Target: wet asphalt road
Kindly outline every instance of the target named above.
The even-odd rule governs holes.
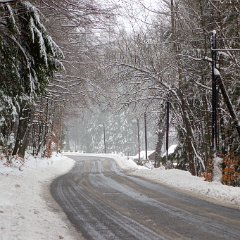
[[[240,239],[240,210],[225,207],[211,203],[177,191],[174,189],[136,177],[129,175],[125,172],[121,171],[114,160],[105,158],[91,157],[69,156],[76,161],[76,165],[69,173],[56,179],[51,186],[51,192],[53,196],[65,212],[70,220],[87,240],[116,240],[133,240],[137,239],[141,240],[182,239],[204,239],[202,240]]]

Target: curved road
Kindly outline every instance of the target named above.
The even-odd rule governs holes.
[[[114,160],[106,158],[75,156],[69,156],[76,161],[75,167],[67,174],[56,179],[51,186],[51,193],[55,199],[63,209],[70,220],[83,235],[88,240],[116,240],[133,240],[137,239],[142,240],[181,239],[204,239],[202,240],[240,239],[240,210],[225,207],[213,204],[203,200],[198,199],[184,193],[179,192],[172,188],[129,175],[125,172],[121,171]]]

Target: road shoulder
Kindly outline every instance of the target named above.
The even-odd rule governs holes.
[[[69,223],[65,215],[51,197],[49,187],[53,179],[68,172],[74,166],[74,161],[65,157],[58,157],[58,159],[34,159],[26,163],[26,166],[22,167],[21,171],[17,168],[7,168],[1,167],[0,176],[0,187],[1,191],[0,200],[0,239],[7,239],[30,240],[34,239],[39,240],[45,240],[68,239],[66,240],[82,239],[75,229]]]

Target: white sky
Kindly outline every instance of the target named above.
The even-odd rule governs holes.
[[[121,3],[122,9],[122,13],[123,15],[122,19],[120,19],[127,28],[141,28],[144,24],[149,23],[150,23],[150,19],[156,15],[152,12],[147,10],[148,9],[156,9],[158,0],[140,0],[142,1],[136,0],[122,0],[122,5]]]
[[[122,15],[118,17],[118,20],[121,26],[125,28],[128,31],[132,31],[132,28],[137,29],[141,28],[144,24],[149,23],[150,23],[150,19],[155,15],[154,13],[148,10],[148,9],[152,10],[156,10],[159,6],[161,2],[161,0],[102,0],[107,6],[116,4],[119,5],[119,14]]]

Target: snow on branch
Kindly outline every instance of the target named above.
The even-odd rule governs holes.
[[[38,40],[40,56],[44,59],[45,65],[48,66],[48,61],[46,49],[45,43],[43,37],[42,32],[40,32],[38,28],[33,24],[31,27],[32,29],[31,28],[31,33],[33,33],[33,35],[32,39],[34,40],[35,38],[35,36]],[[34,22],[32,21],[31,21],[32,23]]]
[[[45,32],[47,31],[45,27],[41,22],[39,14],[39,10],[33,5],[29,2],[28,1],[24,1],[23,3],[22,1],[22,6],[27,10],[28,14],[30,14],[38,28],[39,28],[43,31]]]

